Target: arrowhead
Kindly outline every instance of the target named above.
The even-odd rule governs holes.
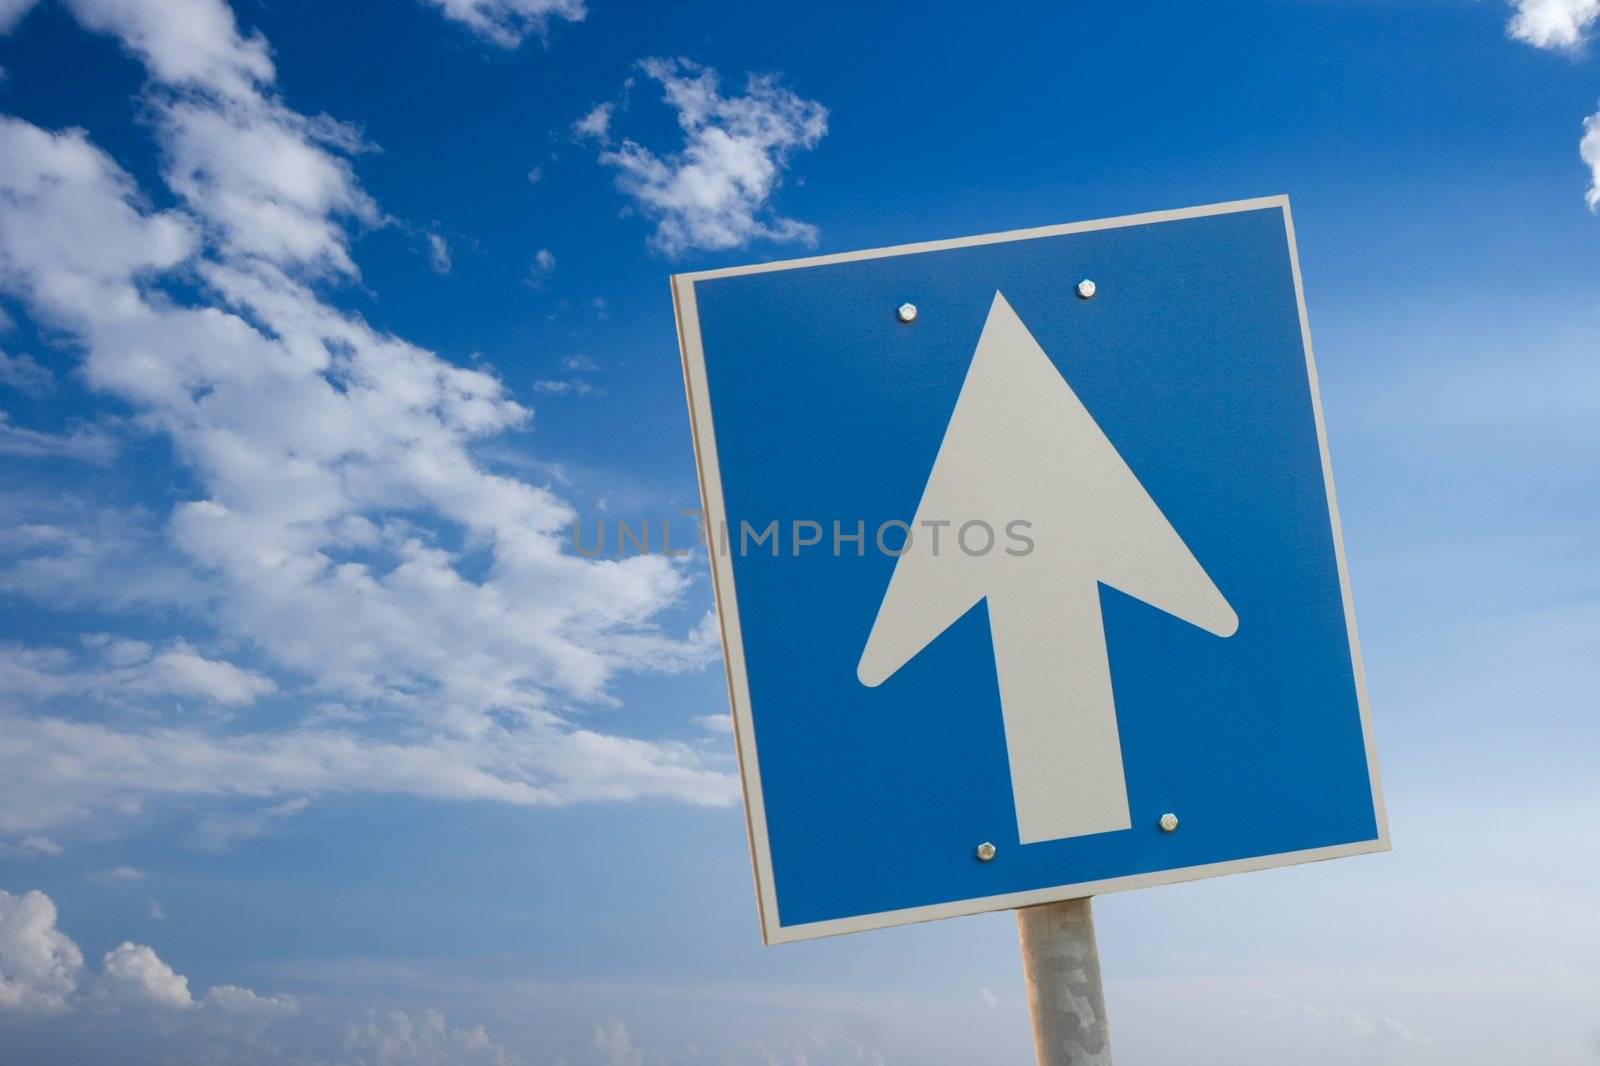
[[[898,561],[857,669],[864,685],[879,686],[980,600],[1017,605],[1093,597],[1097,606],[1099,583],[1109,585],[1218,636],[1231,636],[1238,628],[1237,615],[1001,293],[997,292],[914,520],[911,541]],[[956,540],[960,525],[982,520],[997,534],[993,548],[984,554],[968,554]],[[1017,556],[1022,543],[1006,539],[1008,522],[1025,521],[1033,549]],[[952,523],[942,529],[936,550],[929,522]]]

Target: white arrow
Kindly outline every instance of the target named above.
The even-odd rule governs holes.
[[[983,598],[987,600],[1020,839],[1027,843],[1126,829],[1131,823],[1098,585],[1110,586],[1223,638],[1238,630],[1237,615],[1001,293],[997,292],[913,522],[911,541],[899,559],[857,669],[860,681],[879,686]],[[955,538],[962,525],[976,519],[1002,532],[1010,521],[1026,520],[1034,548],[1023,555],[1007,554],[1004,536],[988,553],[968,555]],[[986,538],[976,527],[967,541],[975,554]]]

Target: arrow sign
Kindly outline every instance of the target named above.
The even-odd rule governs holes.
[[[1020,840],[1023,844],[1128,829],[1131,823],[1098,586],[1112,587],[1222,638],[1238,630],[1237,615],[1002,294],[997,292],[912,524],[912,535],[898,560],[857,669],[860,682],[876,688],[981,600],[987,600]],[[977,519],[997,530],[1019,520],[1034,545],[969,553],[956,538],[962,526]]]

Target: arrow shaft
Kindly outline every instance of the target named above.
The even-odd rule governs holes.
[[[1091,581],[1089,589],[1058,596],[1036,590],[1029,594],[990,598],[989,611],[1020,842],[1029,843],[1128,829],[1131,822],[1117,719],[1097,585]]]

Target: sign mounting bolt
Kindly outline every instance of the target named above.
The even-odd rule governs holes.
[[[1096,283],[1090,279],[1086,278],[1077,282],[1076,289],[1076,295],[1081,299],[1087,300],[1092,298],[1096,295],[1097,289]]]
[[[907,302],[898,307],[896,313],[898,320],[903,323],[910,323],[915,320],[918,314],[918,309],[914,304]]]
[[[1175,813],[1168,812],[1160,816],[1159,823],[1161,830],[1167,833],[1172,833],[1178,828],[1179,820]]]
[[[993,843],[985,841],[977,846],[975,853],[978,860],[985,863],[990,862],[995,858],[997,849]]]

